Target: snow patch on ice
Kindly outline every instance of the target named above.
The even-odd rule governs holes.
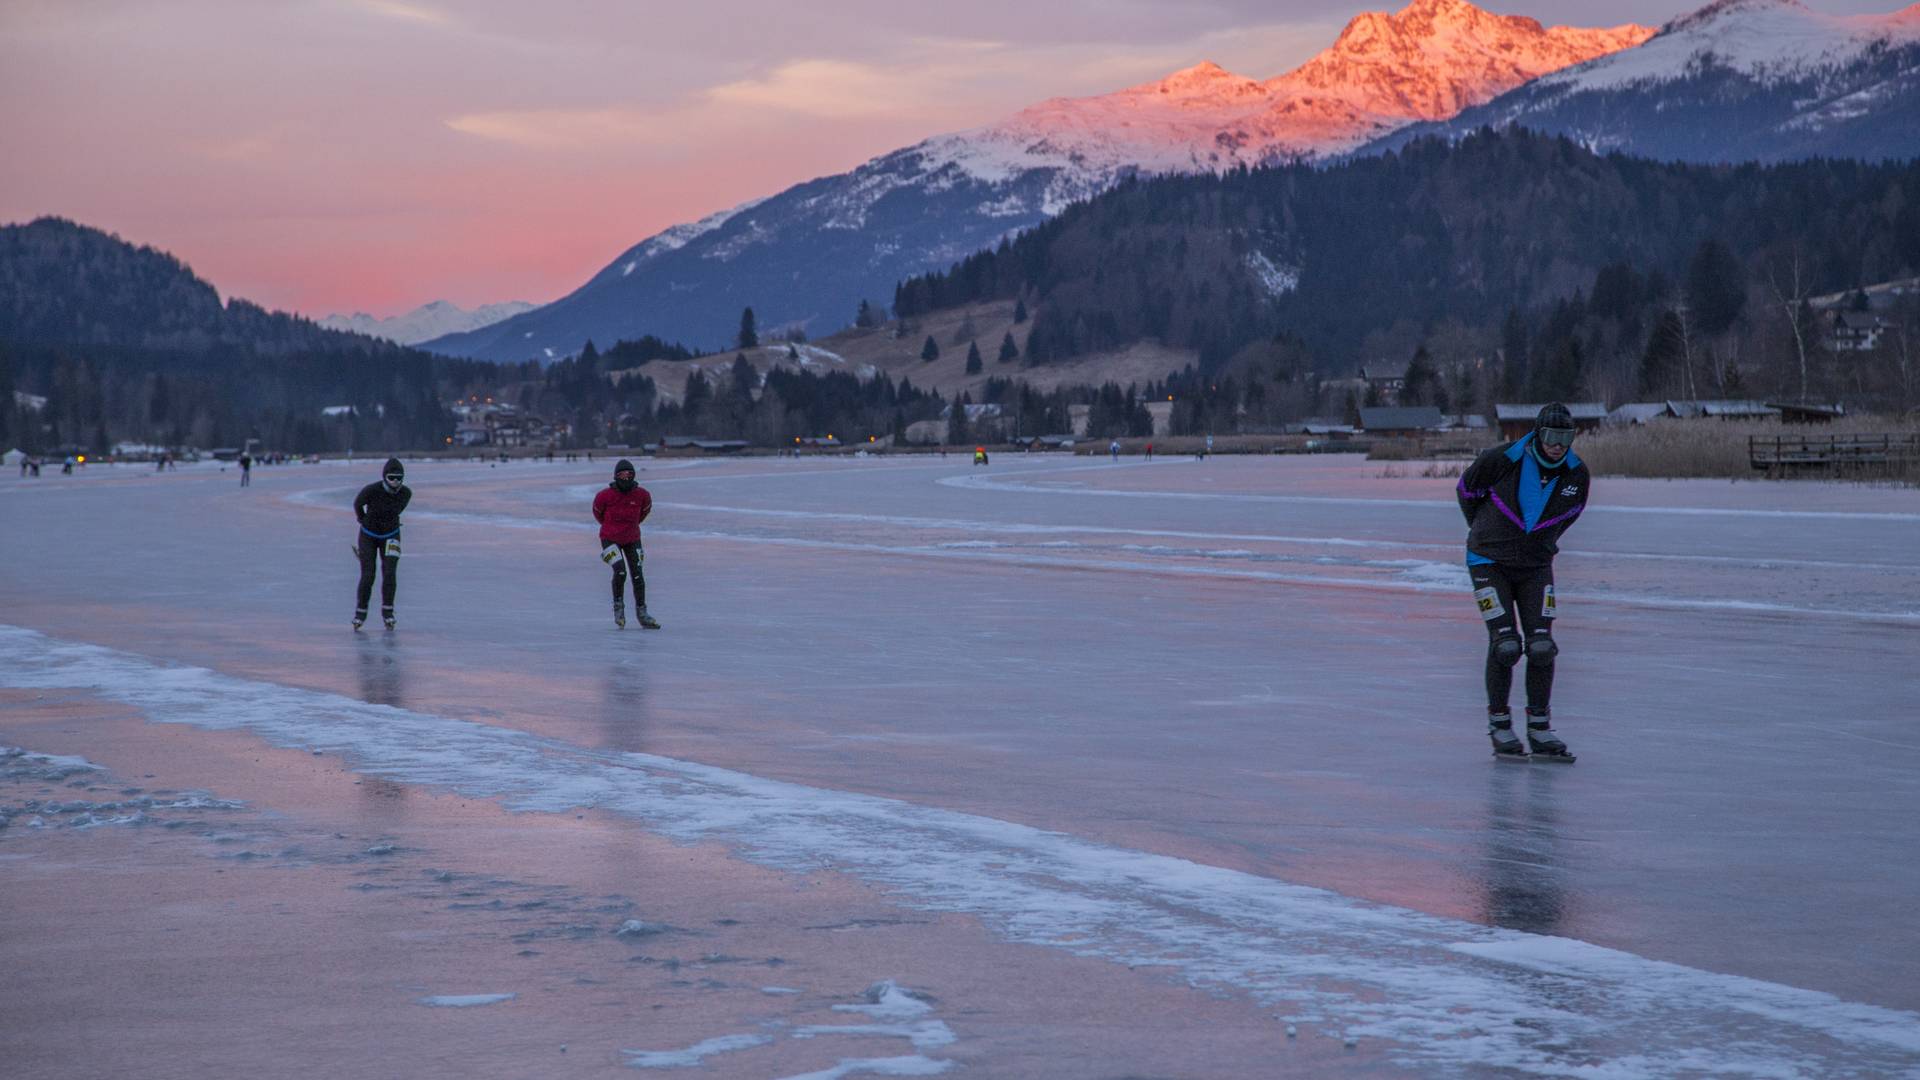
[[[418,999],[419,1004],[432,1007],[463,1008],[484,1006],[514,1000],[518,994],[511,992],[501,993],[458,995],[436,995]]]
[[[182,810],[235,810],[245,806],[241,801],[217,799],[205,791],[168,792],[152,795],[139,794],[139,788],[128,788],[121,793],[127,797],[111,800],[70,799],[66,800],[26,799],[16,806],[0,802],[0,830],[9,826],[16,818],[26,817],[26,827],[86,830],[106,826],[143,825],[155,820],[151,811]],[[81,757],[37,753],[17,747],[0,746],[0,783],[48,784],[69,781],[72,777],[93,774],[99,784],[111,783],[102,767]],[[89,781],[73,781],[68,787],[94,787]]]
[[[888,1077],[916,1077],[937,1075],[950,1069],[955,1063],[950,1060],[936,1060],[917,1055],[909,1055],[885,1058],[846,1059],[831,1068],[787,1077],[783,1080],[837,1080],[856,1075],[870,1075]]]
[[[760,1034],[736,1034],[711,1038],[681,1050],[655,1051],[623,1049],[629,1066],[637,1068],[676,1068],[699,1066],[705,1058],[719,1054],[765,1045],[773,1041],[771,1036]]]
[[[17,747],[0,746],[0,778],[54,782],[63,781],[81,773],[102,771],[102,767],[81,757],[37,753]]]
[[[1387,1057],[1419,1071],[1624,1075],[1634,1064],[1693,1052],[1706,1031],[1714,1034],[1717,1068],[1729,1073],[1888,1074],[1908,1069],[1920,1049],[1920,1016],[1782,985],[1681,967],[1602,947],[1445,918],[1178,858],[1118,848],[1004,821],[872,796],[784,782],[657,755],[583,747],[517,730],[166,664],[119,651],[54,639],[24,628],[0,627],[0,686],[32,690],[77,687],[139,709],[153,722],[250,733],[273,746],[337,752],[363,774],[500,800],[512,810],[564,813],[589,804],[682,843],[725,842],[743,859],[797,872],[829,865],[921,910],[970,915],[1007,939],[1128,965],[1165,967],[1198,986],[1232,989],[1300,1020],[1388,1043]],[[866,1026],[904,1028],[899,1037],[939,1038],[925,1020]],[[1550,1041],[1513,1025],[1513,1017],[1536,1017],[1556,1034]],[[905,1008],[884,990],[867,1007]]]
[[[809,1038],[821,1035],[852,1035],[905,1038],[918,1049],[935,1049],[952,1044],[956,1040],[950,1028],[943,1021],[931,1020],[913,1023],[853,1025],[809,1025],[796,1028],[794,1034],[796,1038]],[[837,1010],[851,1007],[835,1006]]]
[[[870,985],[865,991],[863,1004],[841,1004],[833,1006],[834,1011],[861,1013],[877,1019],[906,1020],[922,1016],[932,1011],[932,1006],[920,996],[901,987],[891,979]]]
[[[1463,554],[1461,563],[1414,562],[1404,568],[1399,575],[1403,581],[1423,587],[1466,591],[1470,587],[1471,579],[1465,567]]]
[[[811,1076],[845,1076],[860,1072],[875,1072],[875,1063],[885,1063],[880,1075],[911,1076],[933,1075],[952,1067],[953,1061],[926,1058],[923,1052],[948,1046],[955,1042],[955,1035],[944,1021],[927,1018],[933,1006],[921,995],[899,986],[894,980],[884,980],[866,988],[861,1004],[834,1004],[834,1011],[863,1014],[882,1023],[850,1025],[808,1025],[795,1028],[793,1037],[803,1039],[826,1035],[906,1039],[921,1054],[881,1059],[847,1059],[830,1069]]]

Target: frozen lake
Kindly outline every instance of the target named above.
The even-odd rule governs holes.
[[[378,462],[256,469],[250,489],[214,466],[0,480],[0,747],[0,958],[0,1056],[34,1076],[403,1075],[1002,1076],[1489,1075],[1920,1076],[1920,522],[1920,491],[1848,485],[1599,480],[1558,561],[1556,726],[1581,759],[1575,767],[1492,763],[1484,734],[1483,631],[1468,595],[1452,478],[1350,458],[1103,459],[1005,455],[978,469],[963,457],[648,462],[647,582],[660,632],[614,629],[588,505],[612,463],[412,464],[397,632],[352,633],[352,497]]]

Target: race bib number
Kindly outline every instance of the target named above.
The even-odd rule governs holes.
[[[1541,615],[1543,619],[1554,619],[1557,615],[1557,607],[1553,585],[1547,585],[1544,594]]]
[[[612,567],[617,567],[622,564],[623,554],[621,548],[617,545],[610,544],[603,548],[600,556],[603,562]]]
[[[386,540],[384,547],[384,553],[385,557],[394,558],[399,558],[403,552],[398,538]]]
[[[1500,618],[1505,614],[1503,606],[1500,602],[1497,589],[1493,587],[1486,587],[1476,590],[1473,595],[1477,606],[1483,620],[1492,621]]]

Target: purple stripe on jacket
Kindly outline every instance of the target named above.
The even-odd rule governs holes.
[[[1535,526],[1535,531],[1543,530],[1551,526],[1570,519],[1579,514],[1584,509],[1584,503],[1552,519],[1542,522]]]
[[[1524,533],[1529,531],[1521,517],[1516,514],[1501,498],[1498,493],[1489,491],[1490,498],[1495,506]]]

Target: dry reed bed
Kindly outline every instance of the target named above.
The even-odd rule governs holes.
[[[1821,437],[1828,435],[1865,434],[1913,435],[1920,432],[1920,422],[1865,414],[1816,425],[1783,424],[1779,421],[1658,420],[1636,427],[1612,428],[1581,434],[1575,448],[1596,475],[1663,478],[1760,478],[1763,474],[1752,467],[1748,443],[1749,436]],[[1920,463],[1908,461],[1904,469],[1893,469],[1892,478],[1920,482]],[[1887,478],[1888,470],[1881,470],[1873,478]],[[1828,477],[1826,472],[1808,472],[1809,476]]]

